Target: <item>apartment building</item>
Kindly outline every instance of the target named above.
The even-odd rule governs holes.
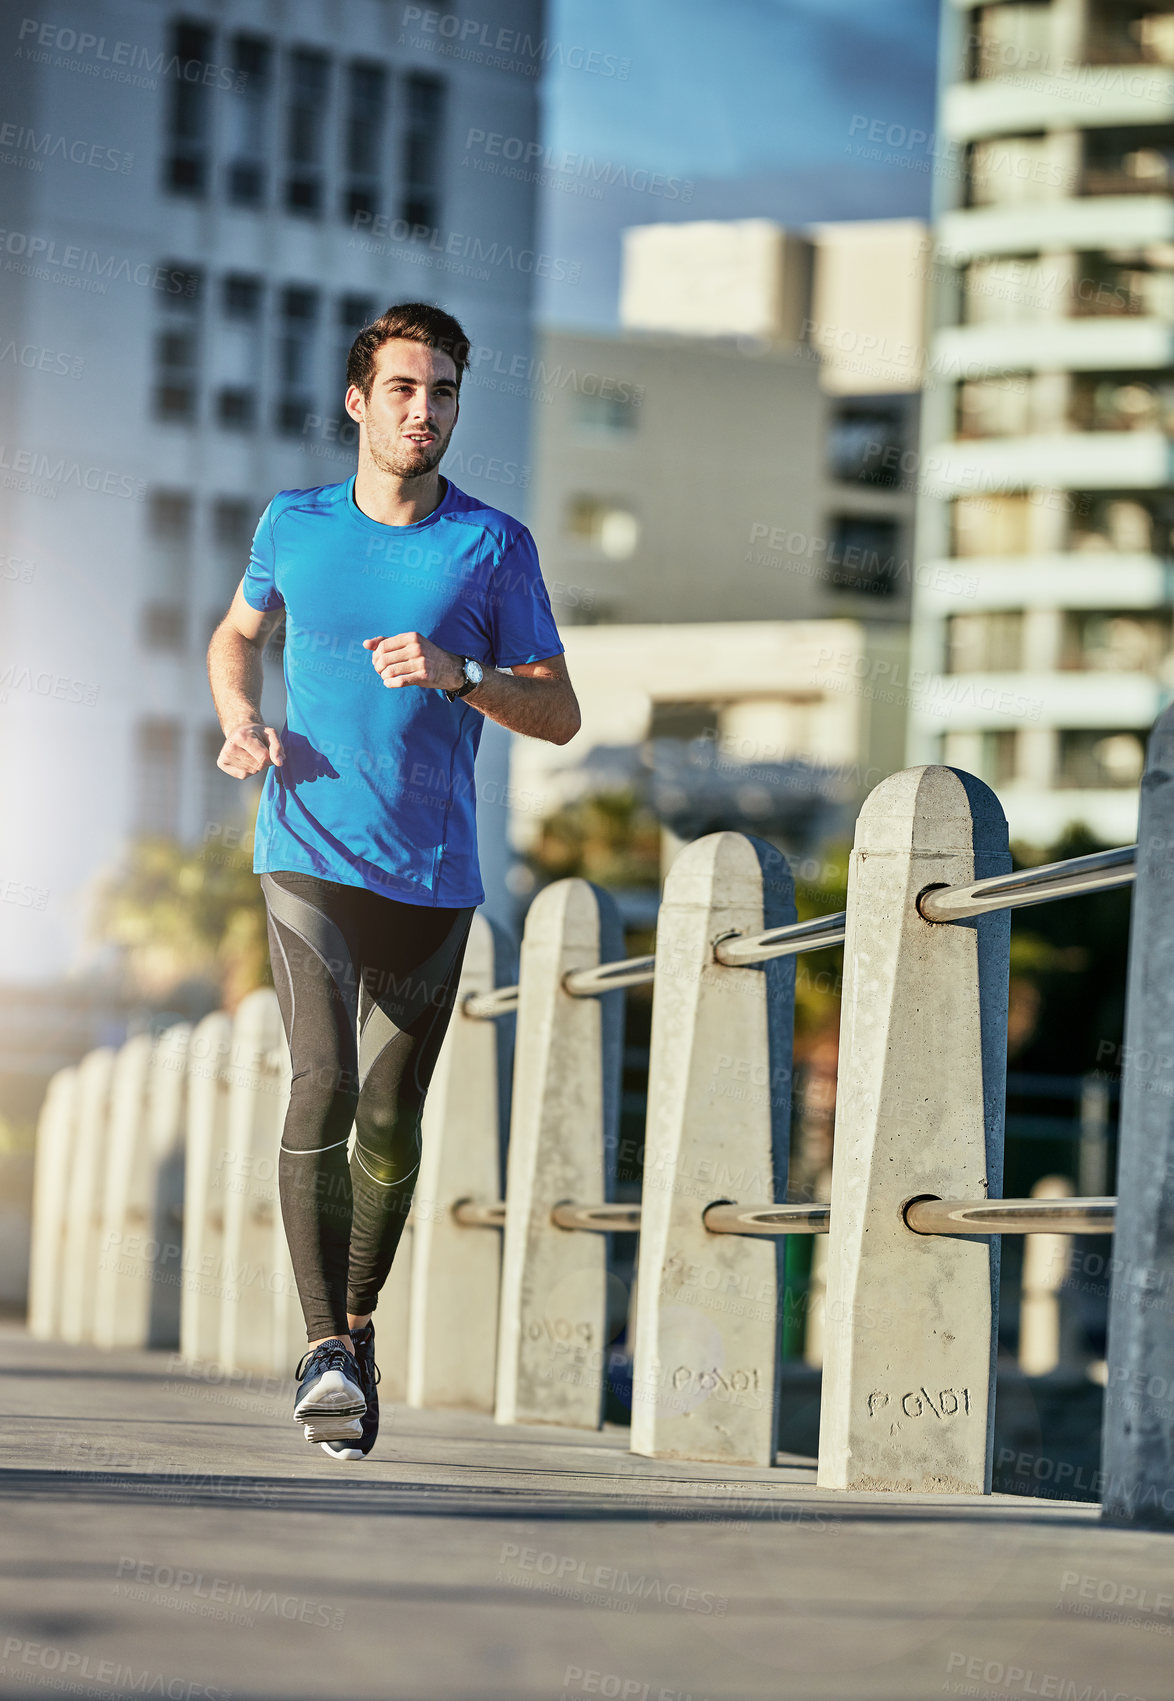
[[[906,702],[884,682],[905,675],[914,566],[913,501],[899,470],[916,445],[923,313],[913,269],[926,233],[916,221],[866,221],[794,231],[757,219],[645,226],[625,231],[618,333],[601,335],[546,328],[521,383],[533,404],[536,480],[532,522],[563,624],[584,718],[582,734],[567,750],[519,746],[515,788],[551,805],[587,786],[636,781],[654,753],[653,804],[689,837],[716,824],[777,833],[792,843],[811,844],[839,830],[870,788],[902,761]],[[520,839],[536,829],[535,810],[514,824]],[[474,382],[508,381],[486,364]]]
[[[915,587],[910,759],[946,761],[979,773],[999,791],[1015,838],[1045,846],[1076,820],[1110,843],[1132,839],[1147,730],[1174,687],[1171,606],[1174,537],[1174,7],[1159,0],[1028,0],[943,4],[940,132],[923,144],[938,194],[933,244],[925,253],[933,330],[920,459],[909,471],[919,490],[920,567]]]
[[[534,188],[520,177],[478,172],[462,146],[470,124],[532,139],[543,50],[541,0],[484,0],[478,41],[454,40],[437,13],[384,0],[192,0],[181,6],[108,0],[99,8],[65,0],[48,14],[11,12],[3,26],[7,90],[0,161],[0,366],[0,792],[7,801],[0,822],[0,974],[7,983],[51,980],[77,961],[90,885],[134,833],[160,833],[192,843],[238,831],[246,789],[214,766],[221,742],[203,674],[206,642],[243,572],[256,519],[275,490],[341,481],[354,469],[355,429],[343,410],[345,352],[358,329],[393,299],[436,300],[463,319],[478,345],[528,359],[532,281],[537,272],[574,287],[574,262],[535,250]],[[513,395],[470,388],[445,470],[461,486],[525,517],[529,481],[528,406]],[[500,811],[485,810],[490,862],[506,841]],[[488,737],[484,760],[505,770],[504,747]]]

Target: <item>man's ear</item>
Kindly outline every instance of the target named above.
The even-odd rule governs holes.
[[[349,416],[357,422],[361,423],[365,422],[365,400],[359,387],[355,385],[350,385],[346,392],[344,400],[344,407]]]

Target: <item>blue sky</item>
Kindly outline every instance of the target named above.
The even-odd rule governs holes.
[[[791,225],[838,219],[928,215],[931,182],[927,149],[903,150],[900,159],[870,158],[861,120],[933,132],[938,0],[550,0],[547,34],[553,53],[543,84],[544,140],[553,169],[539,192],[543,250],[581,265],[580,282],[540,284],[539,316],[550,323],[602,327],[614,325],[619,272],[619,232],[627,225],[691,218],[770,217]],[[677,181],[677,196],[624,186],[625,171],[645,186],[656,172]],[[611,181],[558,167],[565,153],[590,157]],[[574,191],[603,188],[598,199]]]

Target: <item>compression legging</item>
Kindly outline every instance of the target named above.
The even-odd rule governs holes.
[[[428,1085],[449,1020],[473,910],[414,906],[369,891],[292,871],[262,874],[273,976],[291,1056],[292,1088],[281,1141],[278,1174],[281,1209],[309,1341],[347,1332],[347,1315],[373,1311],[402,1234],[419,1170],[421,1117]],[[356,1143],[348,1162],[347,1147],[353,1123]]]

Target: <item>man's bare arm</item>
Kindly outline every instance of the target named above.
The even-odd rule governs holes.
[[[277,731],[264,723],[260,709],[263,679],[263,653],[266,643],[284,617],[284,610],[265,612],[252,609],[239,585],[230,608],[212,636],[207,655],[208,673],[214,704],[226,741],[216,765],[234,777],[245,778],[260,771],[271,763],[280,766],[285,757]]]
[[[563,654],[514,667],[511,674],[487,668],[482,682],[461,700],[513,731],[561,745],[573,738],[581,723],[580,711]],[[389,637],[364,640],[377,670],[387,687],[420,686],[456,690],[465,683],[460,659],[417,632],[410,632]]]

